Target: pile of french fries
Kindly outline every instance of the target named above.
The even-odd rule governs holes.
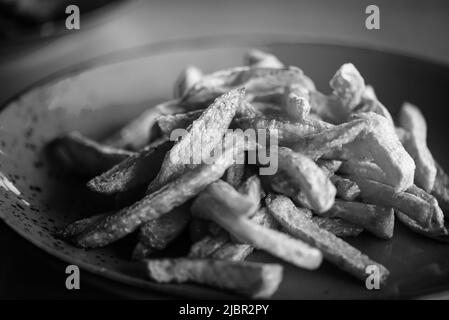
[[[75,131],[57,138],[48,145],[48,154],[60,170],[88,178],[87,188],[98,194],[115,197],[134,192],[144,194],[139,201],[123,205],[114,212],[102,213],[74,222],[59,231],[58,236],[82,248],[94,248],[108,245],[138,231],[138,241],[132,254],[133,259],[141,261],[149,278],[158,282],[193,282],[221,288],[255,298],[268,298],[277,290],[282,280],[282,265],[244,261],[256,249],[262,250],[297,267],[312,270],[317,269],[324,258],[359,279],[366,280],[368,266],[376,266],[382,283],[386,282],[389,271],[342,239],[367,232],[384,241],[393,238],[395,218],[415,232],[443,242],[448,239],[443,210],[449,213],[449,178],[433,158],[426,142],[426,122],[418,108],[404,102],[396,122],[354,66],[349,63],[342,65],[330,81],[331,94],[326,95],[317,90],[312,80],[296,67],[286,66],[274,55],[254,49],[245,55],[245,65],[204,75],[197,67],[186,67],[175,83],[174,98],[148,110],[103,142],[93,141]],[[258,175],[260,164],[236,161],[236,155],[244,159],[259,146],[257,141],[239,140],[230,128],[264,130],[270,135],[276,135],[277,148],[271,151],[277,157],[278,169],[273,175]],[[176,258],[152,258],[156,252],[159,257],[183,232],[188,232],[192,244],[188,255]],[[199,153],[213,154],[219,144],[223,151],[207,163],[188,162]],[[175,141],[170,136],[176,129],[186,129],[186,134]]]

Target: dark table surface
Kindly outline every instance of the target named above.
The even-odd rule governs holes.
[[[421,56],[449,64],[449,2],[444,0],[422,1],[386,0],[376,1],[381,13],[381,29],[369,31],[364,27],[365,9],[372,1],[351,0],[347,1],[304,1],[272,0],[189,1],[177,0],[171,1],[156,0],[152,1],[130,1],[84,16],[81,12],[81,31],[57,31],[56,35],[44,38],[33,35],[0,43],[0,104],[41,78],[63,69],[110,52],[126,49],[154,42],[204,36],[243,34],[295,35],[304,41],[341,43],[380,48]],[[0,298],[60,298],[69,299],[92,298],[117,298],[122,296],[117,291],[105,286],[102,280],[85,273],[81,277],[81,290],[67,290],[65,286],[65,264],[50,256],[17,235],[0,221]],[[157,293],[147,293],[148,298],[168,298]],[[63,23],[56,25],[56,30],[62,27]]]

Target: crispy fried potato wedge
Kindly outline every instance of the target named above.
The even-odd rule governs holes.
[[[322,259],[320,251],[315,249],[280,232],[262,226],[249,220],[241,215],[237,215],[230,211],[227,206],[224,205],[226,194],[209,193],[209,188],[199,195],[194,202],[191,209],[193,214],[213,221],[219,225],[227,231],[240,242],[252,245],[299,267],[312,270],[318,268]]]
[[[133,155],[133,152],[103,145],[84,136],[76,130],[55,139],[46,147],[46,152],[52,162],[59,167],[61,171],[67,174],[73,174],[85,177],[91,177],[101,173],[109,169],[118,163]]]
[[[343,270],[364,281],[367,277],[366,268],[369,266],[377,266],[381,283],[385,282],[388,276],[389,272],[385,267],[369,258],[358,250],[328,231],[322,229],[304,214],[301,209],[297,208],[289,198],[282,196],[269,195],[266,199],[267,207],[269,211],[285,230],[295,237],[301,239],[318,248],[322,251],[325,258]]]
[[[312,81],[297,67],[289,67],[277,69],[271,68],[243,67],[238,67],[230,69],[222,70],[205,76],[199,81],[189,90],[185,93],[181,100],[181,105],[189,107],[206,104],[213,101],[214,99],[227,92],[238,87],[245,87],[250,100],[261,93],[265,95],[270,93],[282,91],[285,86],[293,84],[297,84],[302,85],[311,91],[315,89]]]
[[[142,225],[139,231],[139,241],[133,252],[133,258],[136,260],[140,260],[146,257],[154,251],[159,251],[164,249],[172,242],[176,239],[187,226],[191,216],[188,210],[182,206],[181,206],[164,215],[157,219],[152,220]]]
[[[72,240],[75,244],[82,247],[89,248],[104,246],[123,237],[137,229],[141,224],[160,217],[175,208],[181,205],[198,194],[210,184],[221,177],[227,168],[234,164],[236,155],[243,153],[245,149],[252,148],[249,144],[240,139],[223,139],[230,144],[225,145],[224,151],[218,156],[214,158],[214,162],[210,164],[203,164],[188,172],[164,186],[157,191],[144,197],[144,198],[130,206],[122,209],[115,214],[107,217]],[[235,136],[232,132],[229,136]]]
[[[406,129],[407,133],[404,138],[402,143],[407,151],[412,157],[414,160],[416,165],[415,176],[415,184],[428,192],[432,190],[434,184],[437,171],[433,157],[427,146],[427,126],[423,115],[417,107],[408,103],[404,103],[399,114],[399,122],[402,128]]]
[[[144,264],[150,279],[162,283],[173,282],[177,283],[192,282],[208,285],[232,291],[250,298],[269,298],[278,288],[282,280],[282,266],[275,264],[267,264],[252,262],[217,260],[200,260],[180,258],[176,259],[148,260]]]
[[[164,102],[147,110],[130,122],[109,138],[103,142],[106,144],[118,148],[124,148],[136,151],[144,147],[157,137],[159,133],[155,126],[157,118],[163,115],[182,112],[186,112],[179,105],[179,100],[169,100],[171,101]]]
[[[333,205],[336,193],[335,187],[332,183],[327,175],[314,161],[300,153],[295,152],[290,149],[281,146],[278,150],[278,164],[279,168],[291,176],[291,183],[304,192],[306,198],[312,209],[318,212],[325,212]]]
[[[354,237],[359,235],[363,230],[363,228],[339,218],[335,218],[316,216],[312,216],[312,221],[321,228],[339,237]]]
[[[405,214],[423,228],[439,233],[444,229],[444,221],[443,214],[436,201],[429,201],[429,197],[433,197],[428,194],[424,198],[421,193],[425,191],[415,186],[401,192],[397,192],[390,186],[372,180],[361,178],[351,177],[352,180],[356,181],[361,191],[361,197],[366,202],[386,207],[390,207]]]
[[[441,166],[436,161],[435,163],[437,170],[436,180],[433,187],[432,194],[438,201],[439,204],[446,216],[449,215],[449,178]]]
[[[165,155],[171,148],[173,143],[166,138],[163,138],[154,142],[134,155],[127,158],[107,171],[91,179],[87,184],[88,188],[97,193],[108,194],[122,193],[131,190],[148,185],[156,176]]]
[[[332,217],[341,218],[363,228],[380,238],[385,239],[390,239],[393,237],[394,225],[394,213],[392,208],[387,208],[375,205],[372,205],[359,202],[343,201],[337,199],[331,209],[323,214],[328,217]]]
[[[284,68],[284,64],[274,55],[257,49],[252,49],[245,54],[244,59],[244,64],[251,67],[264,68]]]
[[[182,71],[175,82],[174,87],[173,95],[175,99],[179,99],[196,83],[202,79],[203,75],[202,71],[198,67],[194,66],[188,66],[182,70]]]
[[[175,144],[166,156],[159,172],[155,179],[151,182],[148,188],[148,193],[158,190],[161,186],[183,174],[187,170],[195,167],[202,163],[204,159],[209,158],[212,152],[222,139],[233,118],[236,113],[237,109],[244,99],[245,93],[244,89],[236,89],[225,94],[215,100],[189,128],[187,134],[183,136],[181,140]]]
[[[157,118],[157,124],[160,130],[162,135],[169,136],[173,130],[178,129],[185,129],[189,127],[195,120],[199,118],[204,111],[204,109],[199,109],[183,113],[173,114],[167,115],[163,115]]]

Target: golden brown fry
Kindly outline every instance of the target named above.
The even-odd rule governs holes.
[[[269,195],[266,199],[267,206],[269,211],[278,222],[292,235],[305,241],[321,250],[325,258],[347,272],[364,281],[368,275],[366,272],[368,266],[377,266],[381,283],[385,282],[389,272],[384,266],[372,260],[361,252],[333,234],[317,226],[302,210],[298,208],[286,197]]]
[[[324,216],[341,218],[365,229],[380,238],[385,239],[389,239],[393,237],[394,223],[394,213],[392,209],[358,202],[352,202],[348,201],[336,200],[334,206],[324,214]]]
[[[318,212],[326,212],[333,204],[336,193],[336,189],[324,171],[318,167],[314,161],[300,153],[294,152],[290,149],[281,146],[278,151],[278,165],[280,169],[288,174],[292,178],[291,183],[304,192],[307,202],[310,203],[311,208]]]
[[[255,247],[266,251],[271,254],[302,268],[311,269],[315,269],[321,264],[321,253],[317,250],[280,232],[261,226],[256,223],[249,220],[241,215],[237,215],[230,211],[226,205],[223,205],[226,195],[214,193],[210,195],[209,188],[199,195],[194,202],[191,209],[193,214],[213,221],[225,229],[240,242],[250,244]]]
[[[225,133],[244,98],[245,93],[244,89],[236,89],[225,94],[215,100],[189,128],[187,134],[183,136],[181,140],[177,142],[165,157],[164,161],[158,174],[148,187],[147,194],[155,191],[168,182],[182,175],[186,170],[191,169],[197,166],[210,156],[215,147],[221,142]]]
[[[132,152],[103,145],[84,136],[76,130],[67,134],[54,139],[46,148],[46,152],[52,162],[64,172],[68,174],[74,174],[89,177],[102,173],[133,154]]]
[[[333,90],[333,94],[339,98],[341,102],[341,105],[345,111],[349,114],[355,106],[356,107],[360,102],[362,96],[365,91],[365,84],[363,78],[353,64],[347,63],[343,64],[330,81],[330,85]]]
[[[435,163],[437,170],[436,180],[433,187],[432,194],[437,200],[445,215],[445,216],[449,216],[449,178],[441,166],[436,161]]]
[[[180,74],[175,82],[173,95],[175,99],[181,98],[190,88],[202,78],[203,74],[201,70],[197,67],[193,66],[187,66]]]
[[[318,159],[325,154],[341,149],[343,145],[347,144],[355,140],[359,136],[362,131],[366,130],[367,122],[364,120],[355,120],[350,122],[335,126],[318,133],[310,134],[304,137],[300,137],[292,148],[295,151],[300,152],[314,159]]]
[[[283,68],[284,64],[274,55],[257,49],[252,49],[245,54],[244,59],[244,64],[251,67],[266,68]]]
[[[159,251],[164,249],[179,236],[188,224],[190,219],[190,214],[186,209],[181,206],[164,215],[157,219],[152,220],[142,225],[139,231],[139,241],[133,252],[133,259],[140,260],[146,257],[154,251]]]
[[[179,206],[199,193],[211,183],[221,177],[226,169],[234,163],[236,155],[243,153],[245,149],[254,147],[249,145],[244,141],[237,138],[237,144],[231,139],[223,139],[229,143],[225,147],[224,151],[218,156],[214,158],[213,164],[203,164],[186,173],[179,178],[165,185],[157,191],[144,197],[144,198],[130,206],[122,209],[115,214],[107,217],[94,226],[73,239],[73,242],[79,246],[88,248],[104,246],[121,238],[132,232],[142,224],[151,220],[156,219],[169,212],[174,208]],[[234,137],[233,133],[228,136]]]
[[[183,112],[183,110],[179,105],[179,100],[171,100],[150,108],[149,109],[127,124],[111,137],[104,141],[105,144],[118,148],[125,148],[137,151],[142,148],[153,140],[159,132],[153,129],[158,117],[162,115]]]
[[[391,207],[405,214],[423,228],[439,234],[444,228],[444,220],[442,211],[435,202],[429,200],[429,195],[424,198],[416,191],[417,187],[410,188],[413,194],[408,191],[396,192],[392,187],[382,183],[367,179],[354,177],[349,177],[353,180],[356,181],[361,191],[361,197],[365,202],[387,207]]]
[[[93,191],[104,194],[122,193],[127,191],[146,186],[151,180],[155,178],[165,155],[171,148],[173,143],[166,138],[163,138],[154,142],[140,151],[136,154],[126,159],[100,175],[92,179],[87,183],[87,187]]]
[[[363,230],[363,228],[351,223],[344,220],[338,218],[334,218],[317,216],[313,216],[311,219],[316,225],[325,230],[339,237],[354,237],[359,235]]]
[[[153,280],[164,283],[171,282],[181,283],[186,282],[193,282],[213,286],[224,289],[230,290],[251,298],[268,298],[277,290],[282,278],[282,266],[275,264],[266,264],[251,262],[216,260],[200,260],[180,258],[176,259],[150,260],[145,261],[145,266],[149,277]]]
[[[427,127],[425,119],[417,107],[408,103],[404,103],[399,114],[399,120],[401,127],[405,129],[409,133],[404,136],[403,143],[404,147],[414,160],[416,165],[415,176],[415,184],[422,188],[428,192],[432,190],[435,181],[436,171],[435,163],[431,153],[427,146]]]
[[[190,89],[181,99],[181,104],[190,107],[209,103],[219,96],[233,89],[240,87],[245,87],[248,96],[250,100],[259,94],[266,94],[283,91],[283,88],[288,85],[295,84],[302,85],[311,91],[315,89],[313,83],[299,68],[293,67],[289,67],[277,69],[269,68],[245,67],[238,67],[219,71],[205,76]]]

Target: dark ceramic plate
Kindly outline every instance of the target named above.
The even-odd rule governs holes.
[[[86,251],[74,247],[54,238],[54,230],[82,217],[100,210],[99,205],[85,190],[81,181],[58,178],[42,155],[42,147],[52,138],[65,131],[76,129],[93,138],[104,137],[146,108],[171,97],[172,84],[179,71],[187,64],[195,64],[208,71],[241,64],[243,52],[253,46],[271,51],[287,64],[298,65],[315,80],[318,87],[327,93],[329,79],[342,63],[353,62],[368,82],[374,86],[380,98],[394,115],[404,100],[420,105],[429,123],[429,145],[436,159],[449,169],[449,153],[446,149],[448,127],[446,115],[447,93],[449,86],[449,69],[445,66],[407,56],[373,50],[335,45],[307,44],[286,40],[275,42],[250,38],[221,38],[217,39],[201,39],[152,45],[102,58],[44,81],[11,100],[0,112],[0,217],[13,229],[40,248],[61,259],[110,280],[94,277],[98,281],[128,296],[146,297],[145,290],[162,291],[182,296],[212,298],[234,297],[228,293],[194,285],[161,285],[150,282],[137,272],[129,259],[133,239],[124,240],[119,244],[96,250]],[[284,279],[274,298],[288,299],[309,298],[367,298],[410,297],[437,292],[449,288],[449,246],[413,233],[397,223],[393,240],[384,242],[365,233],[349,242],[390,269],[391,275],[387,285],[380,290],[367,291],[364,284],[327,263],[315,272],[301,270],[280,262],[285,266]],[[280,261],[258,252],[249,258],[258,261]]]

